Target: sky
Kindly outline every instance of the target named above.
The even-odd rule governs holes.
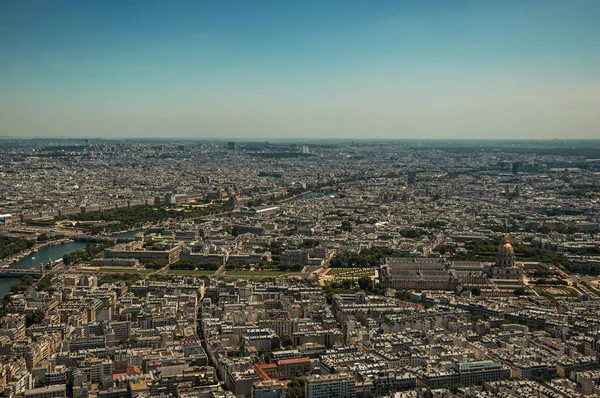
[[[600,0],[369,0],[201,1],[105,0],[99,1],[21,0],[0,2],[0,137],[27,137],[254,139],[583,139],[600,137]]]

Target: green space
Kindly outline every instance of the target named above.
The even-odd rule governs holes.
[[[254,276],[258,277],[265,276],[265,277],[272,276],[278,276],[290,274],[288,271],[271,271],[273,270],[266,271],[262,271],[240,270],[232,270],[230,271],[226,271],[226,276]]]
[[[389,248],[383,248],[373,247],[368,249],[365,249],[360,252],[340,253],[331,260],[330,265],[331,268],[359,268],[374,267],[379,265],[381,259],[385,256],[389,256],[393,254],[393,250]]]
[[[211,271],[211,273],[219,269],[222,263],[216,262],[209,262],[187,261],[180,260],[169,265],[170,270],[181,270],[179,271],[188,270],[192,271],[197,269],[202,270]]]
[[[208,276],[214,274],[215,270],[193,270],[175,269],[171,269],[167,271],[168,276],[169,275],[186,275],[197,276]]]
[[[98,284],[99,286],[106,283],[125,282],[126,286],[130,286],[139,280],[143,279],[145,276],[142,274],[137,272],[135,273],[105,273],[101,275],[98,279]]]
[[[94,258],[106,248],[113,246],[115,244],[112,242],[105,242],[101,243],[89,243],[86,248],[70,253],[64,255],[63,260],[65,265],[69,265],[92,260]]]
[[[600,275],[600,266],[592,263],[575,263],[569,260],[562,254],[548,249],[538,248],[523,244],[514,244],[513,247],[518,261],[538,262],[562,268],[569,272],[587,275]],[[465,247],[468,252],[456,254],[450,257],[449,260],[468,261],[486,261],[493,262],[502,239],[498,238],[492,240],[470,241],[465,241]]]
[[[24,276],[17,282],[10,286],[10,290],[11,294],[18,294],[26,292],[29,288],[31,286],[39,280],[41,276],[38,274],[34,275],[28,275]]]
[[[41,292],[43,291],[47,291],[50,286],[53,276],[49,275],[45,275],[47,276],[42,277],[38,283],[37,287],[37,291]]]
[[[347,279],[340,281],[325,282],[325,286],[323,286],[323,289],[329,301],[334,294],[349,294],[362,291],[370,294],[374,294],[378,295],[382,293],[381,289],[375,285],[372,279],[368,276],[362,276],[357,279]]]
[[[593,287],[589,284],[584,281],[581,281],[581,282],[583,285],[597,296],[600,296],[600,291]]]
[[[418,228],[411,228],[409,229],[404,229],[399,231],[400,235],[405,238],[416,239],[420,239],[423,235],[427,235],[428,233],[426,230]]]
[[[374,275],[375,271],[373,269],[367,268],[330,268],[330,270],[327,275],[332,275],[347,274],[347,276],[358,276],[356,277],[363,275]]]
[[[102,268],[97,272],[100,273],[116,273],[137,274],[135,273],[144,274],[148,274],[154,272],[154,270],[150,269],[133,269],[123,268],[119,269],[111,268]]]
[[[182,211],[178,211],[166,206],[153,206],[143,205],[119,208],[117,209],[108,209],[101,211],[90,211],[85,213],[70,215],[69,219],[83,224],[87,222],[112,222],[117,221],[118,223],[111,224],[89,225],[89,231],[93,233],[102,232],[113,232],[133,228],[141,224],[151,222],[157,222],[169,219],[175,219],[179,220],[189,218],[196,218],[222,212],[227,209],[224,204],[215,204],[207,207],[198,207],[192,208]]]
[[[35,241],[22,238],[5,236],[0,236],[0,259],[4,259],[27,249],[31,248],[35,245]]]
[[[26,315],[26,327],[29,327],[36,324],[40,324],[44,319],[45,318],[44,313],[42,310],[36,310],[32,313]]]
[[[550,298],[559,297],[571,297],[575,298],[579,297],[579,293],[575,290],[569,287],[558,286],[536,287],[533,288],[536,292],[542,296]],[[558,290],[562,292],[560,293],[552,292],[551,290]]]

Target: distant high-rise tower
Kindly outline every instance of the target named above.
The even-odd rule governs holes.
[[[513,162],[512,165],[512,172],[515,176],[516,175],[519,173],[522,164],[519,162]]]
[[[234,142],[228,142],[227,145],[228,150],[236,150],[236,143]]]
[[[302,148],[302,153],[305,154],[309,154],[309,149],[307,145],[303,145]]]
[[[410,186],[411,185],[416,183],[416,172],[410,172],[408,173],[407,182]]]

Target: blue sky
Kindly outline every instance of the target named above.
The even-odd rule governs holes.
[[[158,137],[246,139],[317,138],[600,138],[600,0],[397,1],[225,1],[24,1],[0,2],[0,135],[24,137]]]

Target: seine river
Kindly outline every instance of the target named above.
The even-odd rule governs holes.
[[[56,260],[62,258],[65,254],[73,252],[77,250],[85,248],[87,246],[87,242],[68,242],[63,244],[46,246],[37,252],[26,256],[19,261],[11,265],[10,268],[39,268],[41,262],[47,263],[49,259]],[[19,280],[18,278],[0,278],[0,297],[9,293],[11,285]]]
[[[326,193],[320,192],[308,192],[308,193],[301,195],[296,198],[296,200],[302,200],[309,199],[314,197],[318,197],[327,195]]]
[[[122,233],[117,235],[117,238],[121,239],[125,239],[132,238],[140,232],[145,231],[142,229],[139,229],[131,231]]]
[[[19,261],[11,265],[10,268],[39,268],[41,262],[47,263],[49,259],[56,260],[61,258],[66,254],[85,248],[87,246],[87,242],[68,242],[63,244],[47,246],[41,249],[37,253],[33,253],[23,258]],[[10,292],[10,287],[20,279],[17,278],[0,278],[0,298]],[[137,230],[131,231],[119,234],[117,237],[123,239],[132,238],[143,229],[139,229]]]

